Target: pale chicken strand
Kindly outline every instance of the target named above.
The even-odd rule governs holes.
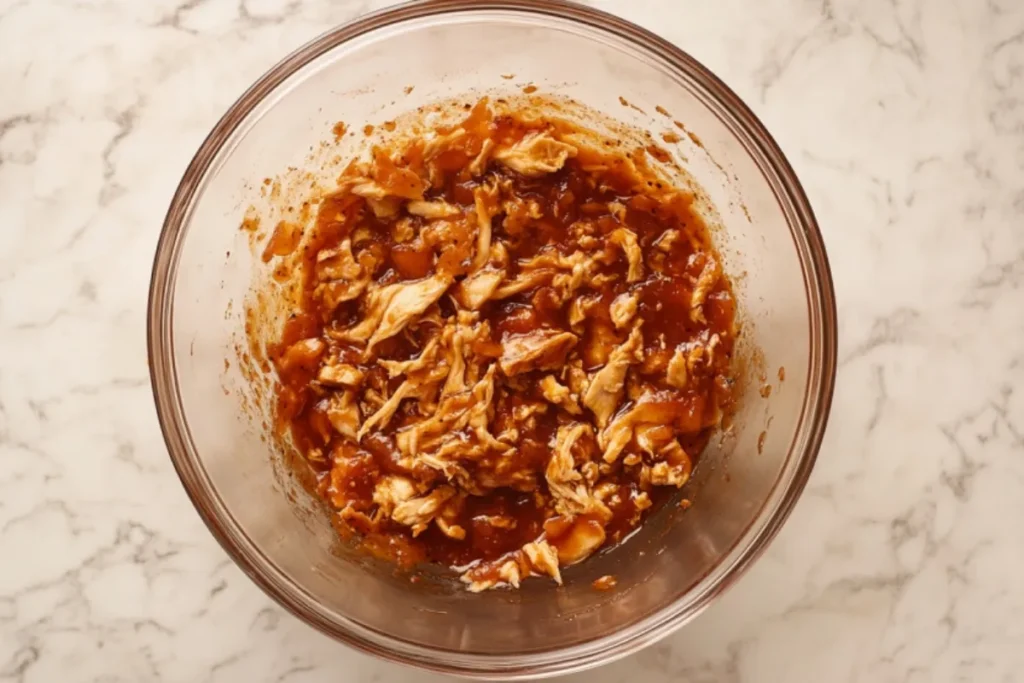
[[[708,295],[721,277],[720,265],[716,259],[708,255],[704,266],[697,280],[691,299],[691,318],[694,322],[707,323],[703,308]]]
[[[610,241],[622,248],[627,258],[628,266],[627,282],[632,283],[636,282],[642,279],[644,274],[642,253],[635,233],[627,228],[618,228],[609,235]]]
[[[632,330],[629,337],[624,343],[613,350],[606,365],[594,375],[583,397],[583,403],[594,413],[599,428],[604,428],[618,407],[623,395],[626,375],[631,364],[639,362],[642,358],[643,340],[640,321]]]
[[[546,133],[532,133],[509,147],[499,147],[493,154],[493,158],[519,174],[529,177],[536,177],[556,172],[561,169],[569,158],[576,156],[578,150],[572,145],[558,141]]]
[[[478,271],[462,280],[453,290],[453,296],[460,305],[470,310],[478,310],[490,299],[494,296],[506,276],[505,270],[497,270],[486,269]]]
[[[537,369],[549,369],[560,365],[569,351],[577,344],[578,338],[572,333],[548,329],[539,329],[532,332],[510,336],[502,342],[502,355],[497,362],[506,376],[510,376]]]
[[[343,334],[344,339],[355,341],[368,341],[364,355],[368,357],[376,344],[398,333],[415,318],[420,315],[443,295],[451,283],[451,278],[445,275],[436,275],[418,281],[397,283],[370,292],[367,296],[367,309],[363,321]]]

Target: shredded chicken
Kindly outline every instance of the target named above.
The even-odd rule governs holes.
[[[691,467],[690,460],[678,443],[674,441],[661,452],[663,457],[674,455],[679,462],[672,463],[667,459],[658,462],[651,466],[650,470],[651,484],[659,486],[670,486],[681,487],[689,480]]]
[[[706,262],[698,278],[691,297],[691,317],[694,322],[706,323],[703,307],[708,295],[719,279],[721,275],[720,267],[717,260],[708,255]]]
[[[505,278],[505,272],[501,270],[491,270],[480,270],[461,281],[455,288],[453,294],[462,307],[472,310],[479,310],[488,300],[493,297],[499,286]]]
[[[320,281],[341,280],[355,280],[361,275],[361,267],[352,254],[351,240],[347,239],[342,241],[336,249],[326,249],[318,252],[316,262],[316,273]]]
[[[399,431],[396,437],[397,445],[403,453],[415,455],[424,450],[431,450],[436,447],[441,436],[445,434],[452,434],[468,426],[474,419],[477,426],[487,414],[494,394],[494,382],[496,366],[492,365],[482,379],[476,383],[469,392],[464,392],[447,397],[441,401],[435,413],[428,418],[406,429]],[[507,445],[502,444],[502,448],[507,450]]]
[[[474,521],[496,528],[503,529],[512,529],[516,528],[517,524],[516,520],[512,517],[499,515],[479,515],[474,517]]]
[[[497,561],[475,563],[466,567],[460,568],[463,572],[460,578],[462,582],[466,583],[468,592],[476,593],[495,588],[506,586],[518,587],[520,575],[518,564],[519,558],[523,555],[520,549],[510,557],[501,558]],[[516,583],[510,582],[513,577]],[[512,567],[515,567],[514,573]]]
[[[627,214],[627,207],[620,202],[613,201],[608,203],[608,210],[617,221],[623,224],[627,222],[626,216]]]
[[[475,177],[482,175],[485,171],[492,152],[494,147],[494,142],[489,138],[482,143],[481,150],[468,167],[471,175]]]
[[[544,540],[539,540],[532,543],[527,544],[523,547],[523,551],[536,572],[550,576],[560,585],[563,583],[560,575],[558,555],[554,548]]]
[[[417,488],[414,481],[407,477],[395,475],[386,475],[377,481],[373,494],[373,502],[380,506],[381,512],[387,516],[391,516],[396,508],[403,503],[412,499],[417,495]]]
[[[635,430],[635,436],[637,443],[641,449],[649,455],[653,456],[668,444],[674,437],[673,429],[670,425],[660,424],[655,425],[640,425]]]
[[[655,248],[665,253],[670,253],[674,246],[679,241],[681,236],[679,231],[675,229],[668,229],[653,243]]]
[[[376,218],[381,219],[393,218],[398,215],[401,208],[401,200],[396,197],[385,197],[381,198],[367,197],[366,200]]]
[[[575,423],[560,427],[556,436],[554,449],[545,472],[545,477],[550,491],[555,500],[555,509],[559,514],[569,516],[594,512],[606,515],[608,510],[600,501],[593,497],[581,475],[575,468],[575,462],[572,451],[581,438],[592,433],[591,427],[583,423]]]
[[[591,309],[600,301],[599,297],[592,295],[581,295],[572,300],[569,308],[568,319],[571,328],[578,334],[582,333],[582,324]]]
[[[367,343],[367,351],[371,350],[376,344],[397,334],[417,316],[421,314],[441,297],[450,285],[450,279],[446,276],[434,276],[413,284],[399,285],[400,289],[390,300],[381,317],[380,326],[375,330]]]
[[[583,398],[583,403],[594,413],[599,427],[604,428],[621,401],[626,375],[630,365],[640,360],[643,343],[641,325],[636,325],[627,340],[612,352],[607,364],[593,377]]]
[[[688,444],[701,443],[730,407],[728,370],[733,338],[731,290],[691,200],[621,144],[532,110],[517,111],[504,99],[423,112],[428,124],[403,137],[378,136],[368,154],[347,164],[307,233],[298,222],[276,229],[263,260],[282,259],[273,275],[300,309],[288,320],[283,341],[266,347],[278,377],[274,426],[288,430],[318,472],[327,471],[319,490],[335,513],[339,529],[367,537],[368,544],[401,560],[426,556],[452,567],[470,591],[517,587],[537,576],[561,584],[563,569],[624,538],[654,505],[654,487],[683,487],[694,469]]]
[[[632,291],[618,295],[613,301],[610,307],[610,313],[612,321],[617,329],[623,329],[628,326],[636,314],[639,301],[639,293]]]
[[[514,560],[508,560],[498,568],[498,577],[503,581],[510,585],[514,588],[518,588],[521,574],[518,563]]]
[[[654,397],[646,395],[639,399],[630,409],[619,413],[598,436],[598,443],[604,449],[603,460],[607,463],[614,463],[628,444],[633,440],[636,430],[643,425],[656,425],[665,422],[665,412]]]
[[[350,190],[352,194],[368,199],[375,200],[382,200],[388,196],[388,190],[372,180],[368,179],[361,179],[360,181],[351,183]]]
[[[568,159],[576,156],[577,151],[574,146],[556,140],[546,133],[537,133],[528,135],[510,147],[500,147],[492,154],[495,159],[521,175],[529,177],[536,177],[556,172],[562,168]]]
[[[505,375],[512,376],[532,370],[550,369],[561,365],[566,355],[576,344],[578,340],[575,334],[546,329],[539,329],[532,332],[509,337],[502,343],[502,354],[498,362]]]
[[[694,364],[689,359],[690,354],[686,352],[685,348],[681,346],[675,350],[668,364],[666,375],[666,380],[669,385],[678,388],[685,388],[689,376],[688,367]],[[691,354],[695,351],[702,354],[702,347],[696,346],[691,350]]]
[[[476,252],[472,263],[471,270],[477,270],[487,262],[490,256],[492,229],[491,224],[493,216],[497,213],[497,188],[493,186],[487,187],[483,186],[474,189],[474,209],[478,226]]]
[[[434,201],[414,200],[406,203],[406,209],[410,214],[430,219],[457,217],[463,213],[461,208],[443,201],[436,200]]]
[[[559,552],[543,538],[525,545],[519,550],[490,562],[477,564],[468,568],[461,578],[468,586],[469,592],[477,592],[503,586],[518,587],[521,580],[530,575],[551,577],[561,586],[562,580],[559,568]]]
[[[314,337],[297,342],[288,348],[278,361],[279,365],[285,369],[314,366],[319,360],[326,349],[326,344],[321,340]]]
[[[550,402],[563,408],[569,413],[576,416],[582,412],[578,404],[578,397],[573,394],[569,388],[559,383],[557,379],[551,375],[547,375],[541,380],[540,385],[543,396]]]
[[[341,303],[353,300],[361,296],[370,284],[369,278],[351,281],[333,281],[318,285],[315,291],[315,295],[323,304],[324,311],[329,314],[334,312]]]
[[[703,339],[698,338],[676,348],[668,364],[666,372],[666,382],[671,386],[681,389],[685,387],[700,366],[712,366],[715,350],[720,342],[719,334],[713,334],[705,343]]]
[[[412,527],[413,537],[424,531],[446,501],[455,495],[455,489],[449,486],[440,486],[424,496],[403,501],[396,505],[391,515],[394,522]]]
[[[568,534],[557,541],[558,551],[558,561],[564,566],[575,564],[587,558],[603,545],[606,539],[606,532],[604,526],[596,520],[590,519],[580,519],[573,524]]]
[[[610,241],[622,248],[627,258],[628,264],[628,268],[627,281],[631,283],[639,281],[643,278],[643,257],[635,233],[626,228],[618,228],[612,232],[609,236]]]
[[[379,409],[364,422],[357,434],[357,440],[361,440],[364,435],[372,429],[386,425],[394,415],[403,400],[413,395],[416,388],[416,383],[411,380],[406,380]]]
[[[397,377],[402,375],[406,375],[423,370],[434,363],[440,349],[439,345],[440,337],[434,337],[427,344],[417,357],[404,361],[395,361],[383,359],[377,362],[387,370],[390,377]]]
[[[552,270],[532,270],[521,274],[514,280],[506,283],[496,289],[492,296],[493,299],[505,299],[515,295],[535,288],[550,281],[554,274]]]
[[[328,420],[334,429],[341,435],[354,441],[358,439],[358,431],[360,424],[360,413],[356,400],[357,396],[354,391],[347,391],[341,394],[335,394],[330,397],[326,412]]]
[[[355,387],[359,385],[363,378],[363,372],[354,366],[342,363],[323,365],[317,376],[318,381],[322,384],[338,387]]]
[[[408,217],[404,217],[394,222],[392,229],[392,237],[397,244],[402,244],[412,241],[417,235],[416,229],[412,220]]]
[[[552,286],[559,294],[560,301],[569,301],[579,288],[586,284],[593,284],[597,279],[595,274],[599,266],[597,259],[578,251],[560,259],[559,266],[571,268],[570,272],[556,274],[552,279]]]
[[[526,199],[519,197],[514,197],[503,201],[502,209],[506,215],[502,224],[505,231],[511,235],[519,235],[532,223],[543,217],[543,211],[538,201],[534,199]]]
[[[351,240],[346,239],[341,242],[337,248],[321,250],[317,255],[315,273],[318,283],[315,290],[315,295],[323,304],[326,311],[332,312],[343,302],[354,300],[363,294],[370,283],[368,274],[362,265],[353,257]]]
[[[358,341],[367,340],[366,354],[370,352],[376,344],[399,333],[407,325],[441,297],[448,288],[451,282],[447,276],[435,276],[409,283],[399,283],[371,291],[367,296],[368,309],[362,322],[348,331],[344,336],[347,340]]]
[[[467,135],[467,131],[463,127],[459,127],[446,134],[442,135],[433,135],[429,137],[423,150],[423,158],[429,160],[434,159],[442,153],[450,149],[456,148],[458,144],[462,143]]]
[[[434,518],[434,520],[440,530],[448,537],[455,540],[464,540],[466,536],[465,528],[457,524],[452,523],[440,516]]]

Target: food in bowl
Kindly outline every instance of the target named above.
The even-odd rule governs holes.
[[[282,221],[269,240],[264,258],[291,260],[297,267],[280,271],[298,282],[296,308],[268,352],[277,376],[276,425],[317,473],[317,491],[335,512],[338,529],[375,553],[407,565],[431,561],[454,569],[471,591],[517,586],[530,575],[562,581],[560,570],[620,541],[688,481],[694,463],[713,433],[734,408],[732,357],[737,333],[732,287],[689,190],[672,184],[648,162],[666,154],[654,145],[638,148],[543,111],[485,98],[468,107],[464,120],[412,136],[396,136],[373,147],[367,159],[351,161],[320,205],[310,230]]]

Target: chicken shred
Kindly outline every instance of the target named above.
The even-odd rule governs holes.
[[[654,247],[660,251],[666,253],[671,253],[672,249],[680,239],[681,236],[679,231],[675,229],[668,229],[654,242]]]
[[[353,257],[351,240],[346,239],[341,242],[337,248],[321,250],[317,255],[315,273],[318,283],[313,295],[322,302],[325,310],[330,314],[342,303],[356,299],[365,292],[370,283],[370,279],[363,266]]]
[[[632,364],[640,361],[643,342],[641,327],[638,323],[633,329],[628,339],[612,352],[607,364],[591,379],[587,390],[583,397],[583,403],[594,413],[599,428],[604,428],[617,408],[622,398],[627,371]]]
[[[358,431],[360,424],[360,413],[356,400],[358,395],[353,391],[347,391],[341,394],[335,394],[331,396],[328,402],[326,413],[328,420],[334,429],[341,435],[355,441],[358,437]]]
[[[496,289],[492,296],[493,299],[505,299],[510,297],[535,288],[550,281],[554,275],[554,271],[543,269],[531,270],[521,274],[513,281],[507,282]]]
[[[471,266],[471,270],[477,270],[487,263],[490,256],[490,252],[492,232],[492,220],[497,211],[496,199],[498,190],[494,186],[488,187],[483,186],[474,189],[474,202],[476,219],[478,224],[476,254]]]
[[[363,378],[363,372],[354,366],[342,363],[322,365],[317,377],[318,381],[322,384],[337,387],[357,387],[361,382]]]
[[[327,348],[326,344],[322,340],[315,338],[308,338],[297,342],[288,348],[278,361],[279,365],[286,369],[308,366],[317,363]]]
[[[382,359],[377,362],[388,371],[389,377],[393,378],[398,376],[411,374],[423,370],[435,362],[440,348],[440,336],[435,336],[426,345],[417,357],[404,361],[397,361]]]
[[[423,159],[432,160],[444,152],[454,148],[466,138],[467,132],[464,128],[459,127],[446,134],[432,136],[426,143],[423,150]]]
[[[492,152],[494,148],[494,142],[488,137],[482,144],[480,152],[478,154],[470,164],[468,168],[471,175],[475,177],[482,175],[485,171]]]
[[[637,282],[643,278],[643,256],[635,233],[627,228],[618,228],[611,233],[609,237],[610,241],[622,248],[626,256],[628,263],[628,267],[627,282],[632,283]]]
[[[376,218],[381,219],[393,218],[399,215],[401,207],[401,200],[396,197],[387,196],[382,198],[367,197],[366,200]]]
[[[485,269],[478,271],[462,280],[454,289],[454,296],[462,306],[470,310],[479,310],[488,300],[493,297],[506,276],[505,271]]]
[[[565,409],[569,414],[578,415],[582,412],[578,404],[578,397],[574,396],[569,388],[559,383],[557,379],[551,375],[547,375],[540,381],[540,387],[543,395],[548,401]]]
[[[550,491],[555,500],[555,509],[560,515],[571,516],[579,514],[594,513],[606,516],[608,511],[605,505],[595,498],[588,488],[582,476],[575,468],[575,462],[572,451],[583,436],[592,434],[591,426],[583,423],[575,423],[560,427],[556,436],[555,445],[545,472],[545,477]]]
[[[556,172],[562,168],[568,159],[576,156],[578,150],[572,145],[557,141],[546,133],[532,133],[510,147],[499,147],[493,154],[493,158],[521,175],[529,177],[537,177]]]
[[[618,295],[613,301],[610,307],[610,314],[613,323],[617,329],[623,329],[628,326],[633,319],[637,312],[639,301],[639,293],[632,291]]]
[[[391,515],[392,519],[400,524],[411,527],[413,536],[417,535],[426,529],[437,514],[444,503],[456,494],[455,488],[448,486],[440,486],[424,496],[403,501],[396,505]]]
[[[633,438],[637,429],[643,426],[661,424],[664,420],[664,413],[656,401],[656,397],[645,394],[629,409],[618,414],[598,436],[598,443],[603,449],[603,460],[607,463],[614,463]]]
[[[567,535],[558,541],[558,560],[561,565],[568,566],[582,561],[595,552],[606,541],[606,532],[604,526],[595,520],[582,518],[575,521]]]
[[[689,359],[693,352],[701,353],[701,346],[694,347],[688,355],[685,348],[681,346],[675,350],[668,364],[666,374],[666,380],[669,385],[680,389],[685,388],[689,375],[689,368],[696,364]]]
[[[540,573],[550,576],[560,585],[562,585],[562,580],[559,569],[558,555],[554,548],[546,541],[542,539],[525,545],[523,551],[530,562],[534,570]]]
[[[351,240],[346,239],[335,249],[327,249],[318,253],[316,263],[316,272],[320,281],[345,280],[353,280],[359,278],[361,271],[361,266],[354,258],[351,246]]]
[[[689,456],[677,441],[673,440],[662,448],[660,455],[663,459],[651,466],[650,471],[651,483],[658,486],[674,486],[678,488],[686,484],[690,477],[692,466]]]
[[[418,281],[391,285],[372,291],[367,295],[368,309],[362,322],[348,331],[345,335],[346,339],[354,341],[367,341],[366,354],[370,353],[376,344],[397,334],[441,297],[452,282],[447,276],[437,275]]]
[[[410,214],[428,219],[449,218],[461,215],[463,210],[459,207],[440,200],[431,201],[419,200],[415,200],[407,203],[406,208]]]
[[[550,369],[560,365],[569,351],[576,345],[578,338],[572,333],[546,329],[539,329],[529,333],[515,335],[505,339],[502,345],[502,354],[497,363],[508,377],[532,370]]]
[[[721,274],[719,263],[715,258],[708,256],[706,262],[698,278],[691,297],[691,319],[695,322],[706,323],[703,307],[708,295],[720,278]]]
[[[381,513],[390,517],[397,506],[414,498],[417,494],[417,488],[414,481],[407,477],[396,475],[387,475],[378,480],[374,488],[373,497],[373,502],[380,506]]]
[[[673,431],[670,425],[659,424],[657,425],[640,425],[635,430],[635,436],[637,443],[642,450],[649,455],[653,456],[666,446],[674,437]]]
[[[365,421],[357,434],[357,440],[361,440],[363,436],[372,429],[385,426],[391,419],[399,407],[402,400],[412,396],[416,389],[416,383],[412,380],[406,380],[378,410]]]
[[[570,304],[568,315],[568,321],[571,328],[578,333],[582,333],[582,323],[586,319],[588,312],[599,302],[600,298],[593,295],[582,295],[574,298]]]

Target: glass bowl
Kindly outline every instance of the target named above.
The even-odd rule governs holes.
[[[808,479],[821,442],[833,393],[837,331],[833,288],[821,236],[804,192],[776,143],[746,106],[708,70],[668,42],[619,18],[581,6],[547,0],[440,0],[398,6],[339,27],[288,56],[242,95],[206,138],[181,181],[167,214],[155,259],[148,312],[150,366],[158,413],[171,458],[200,515],[232,558],[264,591],[304,621],[347,644],[391,660],[444,672],[499,678],[525,678],[576,671],[613,660],[648,645],[697,616],[761,554],[784,522]],[[251,256],[247,234],[237,229],[247,206],[260,200],[264,178],[301,164],[340,119],[353,126],[382,121],[426,103],[483,88],[519,89],[530,83],[647,130],[686,132],[672,151],[704,189],[713,207],[709,218],[728,272],[735,276],[747,379],[730,435],[708,450],[683,494],[694,501],[690,509],[668,504],[625,543],[565,571],[563,588],[541,580],[526,581],[521,590],[472,594],[438,581],[410,579],[340,544],[325,513],[293,478],[283,456],[267,444],[258,418],[239,404],[262,405],[233,358],[244,333],[243,303],[262,264]],[[595,591],[590,582],[607,573],[618,577],[614,591]]]

